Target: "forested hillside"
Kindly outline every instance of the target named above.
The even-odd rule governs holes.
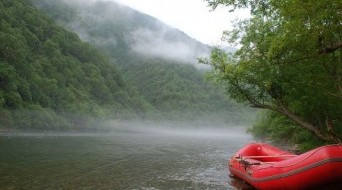
[[[148,110],[154,110],[151,106],[124,82],[122,74],[118,70],[113,60],[109,60],[100,52],[88,44],[81,41],[77,35],[58,26],[50,19],[24,0],[13,1],[9,0],[2,0],[0,4],[1,25],[0,32],[0,105],[1,109],[0,120],[0,126],[7,128],[64,128],[71,127],[81,121],[83,117],[90,116],[99,118],[108,116],[127,117],[134,117],[139,113],[144,113]]]
[[[167,26],[154,18],[113,2],[100,1],[92,2],[66,1],[60,0],[56,1],[48,0],[32,0],[36,6],[42,9],[61,25],[77,33],[81,38],[103,51],[111,59],[119,64],[126,81],[133,87],[161,114],[163,119],[172,120],[195,120],[240,123],[250,119],[251,113],[244,108],[226,100],[219,89],[205,80],[205,72],[197,68],[203,66],[198,64],[196,59],[201,56],[208,55],[210,51],[210,47],[195,40],[178,30]]]
[[[194,40],[178,30],[169,28],[155,19],[114,3],[100,1],[91,6],[86,3],[81,6],[74,1],[49,1],[21,0],[15,1],[5,0],[0,2],[1,29],[0,34],[0,128],[7,129],[60,129],[93,128],[99,120],[118,119],[136,119],[157,120],[222,122],[238,124],[250,118],[241,114],[245,109],[230,103],[220,94],[220,90],[204,80],[205,73],[194,66],[195,58],[209,51],[209,47]],[[44,10],[43,14],[36,6]],[[66,30],[73,30],[76,34]]]
[[[166,117],[173,120],[188,120],[192,121],[196,120],[202,123],[218,123],[243,124],[251,119],[252,113],[251,111],[236,104],[234,104],[224,99],[223,90],[215,88],[204,79],[204,71],[199,71],[191,65],[180,65],[176,63],[165,63],[165,60],[154,59],[147,63],[139,64],[129,67],[125,71],[125,77],[130,81],[134,81],[133,83],[141,94],[149,102]]]
[[[82,1],[72,0],[68,1],[64,0],[30,0],[38,7],[44,11],[53,18],[61,25],[78,34],[80,38],[94,45],[108,54],[112,58],[118,60],[118,64],[124,65],[135,56],[135,59],[140,59],[144,56],[175,60],[178,62],[195,63],[199,56],[210,54],[210,47],[199,42],[191,38],[187,35],[177,29],[169,27],[160,21],[152,17],[111,1]]]

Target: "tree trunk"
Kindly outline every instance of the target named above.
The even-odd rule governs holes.
[[[322,132],[314,125],[306,121],[300,117],[296,115],[292,112],[285,106],[283,104],[279,103],[277,107],[260,103],[255,101],[250,101],[251,104],[252,102],[252,107],[266,109],[272,110],[280,113],[286,116],[290,119],[304,128],[312,132],[318,137],[323,140],[328,142],[341,143],[341,142],[336,136],[332,135],[326,134]]]
[[[322,132],[315,126],[312,124],[308,122],[307,122],[298,116],[293,113],[284,106],[281,106],[277,111],[283,114],[304,128],[314,133],[319,138],[328,142],[333,142],[338,143],[340,142],[337,138],[332,135],[329,135]]]

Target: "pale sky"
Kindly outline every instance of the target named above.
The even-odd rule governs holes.
[[[218,7],[215,11],[211,11],[211,8],[207,6],[206,2],[202,0],[114,0],[139,11],[152,16],[160,20],[170,26],[178,29],[184,32],[190,36],[208,45],[220,45],[222,33],[223,31],[232,29],[232,21],[237,19],[241,20],[249,16],[248,10],[240,10],[234,13],[230,13],[228,7]]]

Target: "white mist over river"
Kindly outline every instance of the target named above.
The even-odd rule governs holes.
[[[245,133],[245,128],[231,127],[210,130],[205,128],[187,129],[154,126],[144,127],[131,125],[123,127],[113,128],[112,132],[99,134],[79,133],[4,133],[0,134],[0,189],[132,189],[235,189],[230,178],[226,165],[229,158],[236,151],[244,145],[252,141],[252,137]]]

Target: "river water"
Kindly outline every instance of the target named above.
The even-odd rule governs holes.
[[[252,137],[239,128],[228,128],[217,130],[194,129],[182,130],[177,129],[157,130],[124,131],[102,134],[76,133],[1,133],[0,138],[0,189],[111,189],[146,190],[169,189],[206,189],[225,190],[241,188],[234,180],[230,178],[226,165],[228,159],[236,151],[248,142],[252,141]]]

